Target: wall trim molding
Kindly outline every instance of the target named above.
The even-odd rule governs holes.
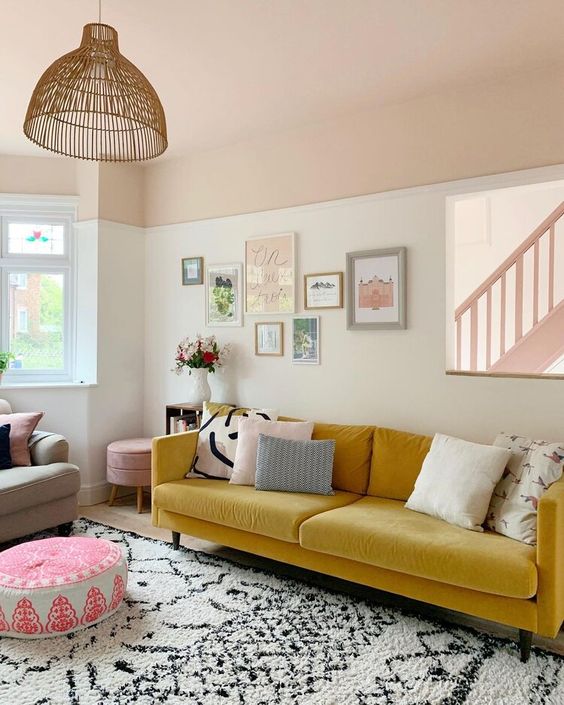
[[[144,227],[145,232],[151,234],[163,231],[175,231],[190,225],[202,227],[208,224],[237,219],[243,219],[247,216],[261,214],[278,214],[301,213],[359,204],[433,193],[447,197],[459,193],[477,192],[560,180],[564,179],[564,163],[515,171],[472,177],[453,181],[414,186],[369,194],[272,209],[247,212],[168,224]]]
[[[78,495],[78,500],[79,506],[90,506],[104,502],[108,500],[110,492],[110,484],[104,480],[104,481],[88,485],[82,485]]]
[[[77,209],[79,205],[80,197],[73,195],[45,195],[29,194],[7,193],[0,193],[0,208],[20,210],[23,208],[43,208],[47,212],[53,211],[58,213],[65,212],[75,215]]]

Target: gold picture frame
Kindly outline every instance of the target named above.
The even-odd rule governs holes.
[[[284,329],[283,322],[255,322],[255,355],[262,356],[284,356]]]
[[[343,308],[343,298],[344,276],[342,271],[340,272],[333,272],[309,274],[304,275],[304,310],[327,309],[334,309]]]

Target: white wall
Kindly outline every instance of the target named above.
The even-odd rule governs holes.
[[[144,319],[144,230],[136,227],[97,220],[81,223],[77,229],[81,286],[81,308],[77,328],[84,349],[87,336],[97,348],[97,372],[94,386],[0,388],[0,396],[7,399],[17,411],[46,411],[40,428],[64,434],[70,442],[70,460],[79,466],[81,473],[80,503],[86,505],[104,501],[110,492],[106,480],[106,445],[113,440],[143,435]],[[97,263],[90,261],[87,268],[85,260],[97,256]]]
[[[548,180],[543,169],[518,177],[492,177],[439,187],[401,191],[376,196],[148,229],[146,246],[145,433],[163,434],[164,403],[186,401],[189,379],[171,374],[175,346],[181,337],[199,332],[218,334],[221,342],[233,342],[234,354],[224,373],[210,380],[215,399],[278,408],[284,413],[319,420],[349,423],[369,423],[429,433],[440,431],[490,443],[498,429],[556,439],[561,437],[564,424],[561,381],[472,378],[445,375],[445,317],[447,306],[445,278],[452,284],[452,249],[446,268],[445,223],[445,195],[508,185],[514,179]],[[254,322],[261,318],[247,315],[244,327],[205,329],[203,286],[180,286],[180,258],[202,255],[207,263],[242,261],[245,239],[257,235],[289,231],[297,232],[298,274],[298,311],[302,310],[303,273],[344,270],[346,251],[406,245],[408,249],[407,331],[346,331],[345,310],[321,312],[321,366],[293,366],[288,353],[282,358],[254,357]],[[276,316],[285,323],[286,351],[290,348],[291,316]],[[562,179],[564,170],[547,171]]]
[[[489,216],[490,241],[465,244],[456,242],[455,253],[455,306],[460,305],[533,231],[564,199],[564,183],[560,181],[524,187],[516,187],[481,193],[477,196],[486,199]],[[455,208],[454,217],[455,241],[458,230],[470,224],[459,222]],[[476,198],[474,194],[461,196],[461,200]],[[564,249],[558,253],[564,259]],[[562,282],[562,278],[556,278],[559,286]],[[480,223],[475,223],[477,230]]]

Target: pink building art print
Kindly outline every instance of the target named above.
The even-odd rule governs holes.
[[[347,299],[347,329],[369,330],[386,329],[402,329],[406,327],[406,247],[393,248],[347,253],[347,283],[349,291]]]
[[[375,275],[367,281],[360,280],[358,287],[358,302],[359,308],[366,308],[375,310],[394,306],[394,284],[391,275],[387,281]]]

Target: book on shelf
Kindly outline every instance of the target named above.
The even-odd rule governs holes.
[[[197,419],[196,415],[192,413],[193,414],[185,414],[174,416],[170,418],[170,433],[172,434],[195,430],[198,428]]]

